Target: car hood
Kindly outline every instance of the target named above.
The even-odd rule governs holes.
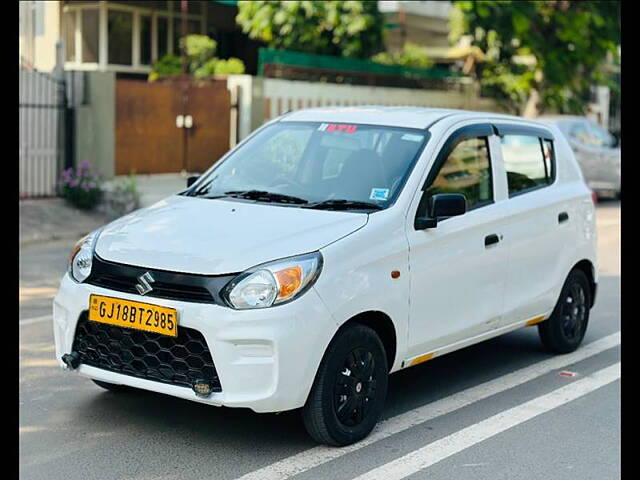
[[[364,213],[326,211],[222,199],[211,199],[188,197],[176,195],[125,216],[109,224],[102,230],[96,245],[96,254],[103,259],[114,262],[162,270],[201,274],[222,274],[239,272],[263,262],[317,250],[361,228],[367,223],[368,215]]]

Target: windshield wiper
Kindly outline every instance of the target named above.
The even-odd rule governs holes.
[[[256,190],[247,190],[245,191],[230,191],[224,192],[226,196],[262,201],[271,202],[293,204],[308,204],[307,200],[297,197],[289,195],[271,192]]]
[[[381,206],[373,203],[353,200],[341,199],[331,199],[306,205],[302,208],[334,210],[380,210],[384,208]]]

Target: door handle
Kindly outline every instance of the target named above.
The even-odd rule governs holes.
[[[500,240],[497,234],[492,234],[487,236],[486,236],[484,240],[485,247],[488,247],[492,245],[497,244]]]
[[[567,212],[561,212],[558,216],[558,223],[562,223],[565,222],[569,220],[569,216]]]

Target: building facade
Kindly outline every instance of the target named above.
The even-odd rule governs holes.
[[[182,1],[77,1],[28,1],[20,3],[20,56],[22,65],[44,71],[51,71],[56,63],[56,42],[62,41],[64,68],[68,70],[101,71],[114,71],[120,73],[148,73],[156,60],[169,53],[179,53],[179,39],[182,35]],[[191,1],[185,2],[187,9],[184,13],[187,34],[206,34],[218,42],[217,56],[224,58],[233,56],[241,58],[245,63],[248,73],[255,73],[257,66],[257,49],[260,45],[243,34],[236,25],[237,2],[223,1]]]

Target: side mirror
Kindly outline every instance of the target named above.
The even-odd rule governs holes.
[[[197,181],[200,176],[198,175],[194,176],[191,176],[187,178],[187,187],[189,187],[194,183]]]
[[[437,225],[438,218],[445,217],[458,216],[466,213],[466,197],[462,194],[436,194],[429,198],[427,216],[420,216],[416,217],[414,224],[416,230],[421,230],[429,228],[435,228]]]

